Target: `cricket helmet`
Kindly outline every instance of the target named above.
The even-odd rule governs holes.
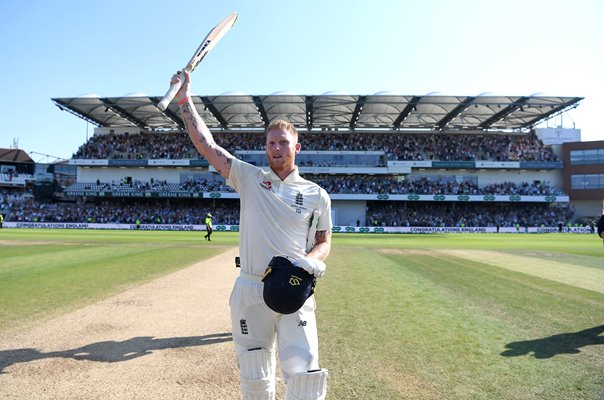
[[[294,266],[292,262],[287,257],[279,256],[274,256],[271,260],[262,280],[264,284],[263,291],[263,297],[265,302],[269,308],[278,313],[285,314],[291,314],[299,310],[313,293],[316,283],[316,278],[301,268]]]

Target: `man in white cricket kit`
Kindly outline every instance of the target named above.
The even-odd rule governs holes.
[[[273,311],[263,299],[263,276],[273,256],[284,256],[293,261],[293,265],[318,278],[325,273],[324,259],[328,256],[331,246],[331,202],[325,190],[300,176],[294,159],[301,149],[296,129],[289,123],[280,120],[271,122],[266,133],[266,153],[270,168],[268,172],[236,158],[215,143],[211,133],[197,112],[190,98],[190,74],[184,71],[184,83],[175,98],[179,105],[189,136],[198,150],[240,195],[240,252],[241,272],[235,283],[230,300],[233,337],[239,366],[242,398],[252,400],[275,399],[276,344],[278,348],[281,370],[287,385],[285,400],[313,400],[326,399],[327,370],[319,368],[318,345],[314,295],[307,298],[299,310],[289,314]],[[180,74],[174,74],[171,84],[181,79]]]

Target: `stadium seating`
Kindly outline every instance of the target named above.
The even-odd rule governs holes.
[[[230,198],[217,201],[172,198],[168,201],[155,198],[153,193],[233,193],[222,177],[207,179],[192,173],[192,177],[176,182],[159,179],[132,179],[126,183],[119,178],[104,183],[99,179],[93,182],[63,178],[60,183],[64,189],[55,199],[78,201],[69,203],[34,200],[31,195],[3,194],[0,204],[13,221],[132,223],[138,219],[144,223],[203,224],[203,213],[212,212],[216,224],[239,224],[239,200]],[[300,159],[300,167],[334,166],[373,167],[384,165],[382,160],[403,161],[540,161],[544,162],[559,161],[558,157],[533,134],[416,134],[357,132],[300,132],[300,140],[309,156]],[[375,226],[509,226],[532,224],[536,226],[566,224],[572,217],[572,211],[567,204],[533,203],[521,204],[472,202],[468,203],[388,202],[367,201],[365,224]],[[542,181],[520,182],[505,181],[479,185],[476,179],[462,177],[459,173],[450,171],[437,175],[422,175],[417,172],[404,175],[356,173],[352,174],[308,173],[302,172],[303,176],[318,183],[332,194],[502,195],[509,196],[565,196],[564,192],[554,185]],[[104,160],[200,159],[199,155],[185,132],[93,135],[74,155],[75,160],[99,159]],[[216,141],[234,154],[264,158],[264,132],[215,132]],[[350,157],[330,158],[317,152],[346,152]],[[377,152],[369,157],[355,157],[352,152]],[[104,197],[107,192],[112,192],[110,198]]]
[[[326,151],[383,151],[389,160],[491,161],[558,161],[558,157],[533,134],[516,135],[510,134],[445,134],[439,135],[425,134],[367,133],[300,133],[300,141],[303,145],[303,150]],[[200,157],[185,133],[151,133],[128,135],[111,134],[94,136],[73,155],[74,159],[192,159]],[[236,132],[238,133],[215,133],[215,140],[231,152],[239,150],[263,150],[264,137],[262,133]]]

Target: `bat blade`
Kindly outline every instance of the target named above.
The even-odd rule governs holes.
[[[208,33],[187,64],[184,68],[191,72],[196,68],[205,57],[225,34],[234,26],[238,18],[238,14],[234,12],[217,24],[209,33]],[[163,112],[168,106],[182,85],[184,77],[181,77],[181,81],[171,85],[171,86],[157,106]]]

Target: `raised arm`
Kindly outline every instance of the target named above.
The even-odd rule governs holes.
[[[201,155],[227,180],[229,176],[233,157],[229,152],[216,144],[210,131],[198,113],[190,97],[190,73],[184,69],[181,74],[175,74],[172,78],[171,83],[181,79],[181,75],[184,73],[185,81],[175,98],[179,105],[184,123],[190,138]]]

